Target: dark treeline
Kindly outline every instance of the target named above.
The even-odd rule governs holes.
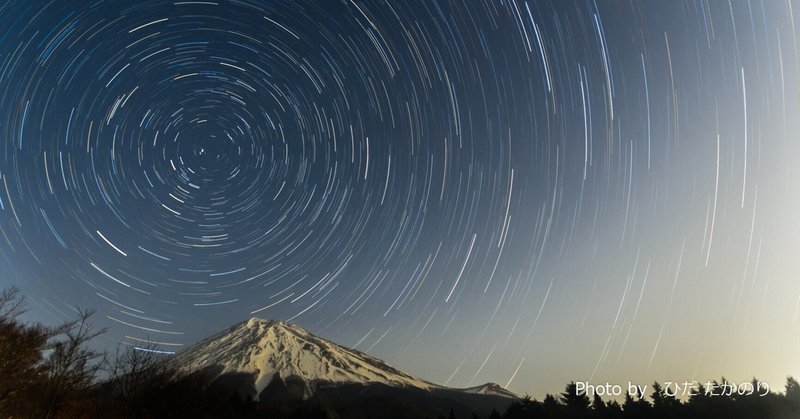
[[[513,403],[504,414],[493,414],[490,419],[554,418],[597,419],[683,418],[692,419],[726,418],[731,419],[749,418],[778,419],[800,418],[800,385],[793,377],[788,377],[784,393],[780,394],[773,392],[749,392],[750,387],[740,393],[728,391],[728,383],[724,378],[719,381],[713,381],[711,386],[717,389],[723,388],[727,390],[711,390],[702,384],[696,386],[690,393],[688,399],[684,401],[672,396],[673,392],[666,391],[659,383],[654,383],[650,397],[634,397],[627,395],[622,403],[615,401],[605,401],[599,396],[595,395],[591,398],[584,394],[580,394],[575,383],[568,384],[563,392],[557,396],[547,395],[542,402],[527,397]],[[753,388],[758,389],[758,382],[755,378],[751,384]]]
[[[481,416],[464,409],[463,405],[445,410],[421,407],[420,399],[400,396],[372,395],[346,401],[316,395],[306,400],[295,398],[274,398],[258,401],[229,389],[201,374],[181,372],[169,364],[168,359],[144,348],[122,347],[113,354],[101,353],[90,349],[89,342],[104,331],[94,329],[90,321],[93,312],[76,310],[76,320],[54,327],[23,323],[18,317],[24,312],[23,299],[15,288],[0,292],[0,418],[360,418],[441,418],[445,419],[587,418],[723,418],[800,419],[800,384],[789,376],[783,393],[770,392],[764,395],[708,395],[703,385],[696,388],[684,402],[671,396],[656,383],[648,397],[636,398],[628,396],[620,403],[580,394],[575,383],[569,383],[560,395],[547,395],[542,402],[527,397],[513,402],[505,412],[492,411]],[[726,383],[724,379],[714,385]]]

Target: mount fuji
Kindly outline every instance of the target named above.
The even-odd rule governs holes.
[[[356,350],[339,345],[310,333],[296,325],[280,321],[252,318],[206,339],[178,354],[172,359],[179,368],[187,372],[202,374],[215,383],[246,397],[261,401],[277,398],[305,399],[323,394],[338,398],[377,391],[415,400],[445,399],[471,406],[504,406],[518,399],[517,395],[493,383],[465,389],[449,388],[418,378],[399,370],[376,358]]]

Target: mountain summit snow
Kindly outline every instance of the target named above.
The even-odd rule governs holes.
[[[316,336],[293,324],[280,321],[252,318],[223,332],[206,339],[178,354],[174,359],[178,366],[187,371],[203,371],[218,377],[233,374],[246,375],[254,385],[255,394],[260,395],[265,388],[284,387],[291,383],[302,385],[302,397],[307,398],[320,387],[348,384],[360,384],[364,385],[381,384],[398,388],[412,388],[426,391],[455,390],[440,386],[410,375],[390,366],[383,361],[356,350],[344,347]],[[490,394],[507,397],[517,397],[507,390],[493,391],[499,385],[491,384],[464,390],[469,393]]]
[[[275,377],[285,380],[290,378],[303,380],[305,397],[309,396],[317,386],[335,384],[365,384],[380,383],[397,387],[413,387],[427,390],[439,386],[399,371],[380,360],[353,349],[346,348],[311,334],[298,326],[280,321],[252,318],[221,333],[207,339],[179,354],[175,359],[181,368],[192,371],[214,368],[219,375],[230,373],[243,373],[255,375],[255,392],[259,393],[272,382]]]

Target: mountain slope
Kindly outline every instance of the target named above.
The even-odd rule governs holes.
[[[505,397],[512,398],[519,398],[516,394],[504,388],[497,384],[493,383],[487,383],[482,385],[458,390],[467,393],[486,395],[492,395]]]
[[[311,334],[296,325],[278,321],[253,318],[205,340],[177,355],[174,359],[180,368],[190,371],[213,370],[217,376],[232,373],[253,375],[256,395],[276,379],[285,380],[291,378],[300,379],[304,387],[304,397],[308,397],[320,386],[335,384],[370,384],[379,383],[395,387],[411,387],[426,390],[432,390],[442,387],[397,370],[380,360],[353,349],[346,348]]]

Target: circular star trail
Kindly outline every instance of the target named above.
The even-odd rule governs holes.
[[[32,301],[34,318],[69,319],[75,306],[95,308],[97,323],[111,327],[102,342],[146,345],[171,353],[218,329],[254,315],[297,322],[319,334],[382,357],[424,378],[456,386],[493,380],[524,393],[556,390],[549,383],[594,379],[659,378],[685,364],[680,351],[686,344],[709,356],[722,349],[730,358],[698,374],[757,374],[734,367],[754,340],[783,342],[770,356],[787,363],[797,346],[797,313],[800,289],[789,279],[800,271],[788,252],[794,244],[797,174],[790,163],[797,154],[797,46],[795,2],[669,2],[665,4],[523,1],[139,1],[54,1],[44,4],[15,0],[0,4],[0,244],[2,285],[20,285]],[[565,370],[553,366],[563,353],[580,360]],[[669,379],[684,380],[697,371],[693,363]],[[768,374],[786,374],[776,364],[755,365]],[[780,317],[782,323],[762,329],[755,325]]]

